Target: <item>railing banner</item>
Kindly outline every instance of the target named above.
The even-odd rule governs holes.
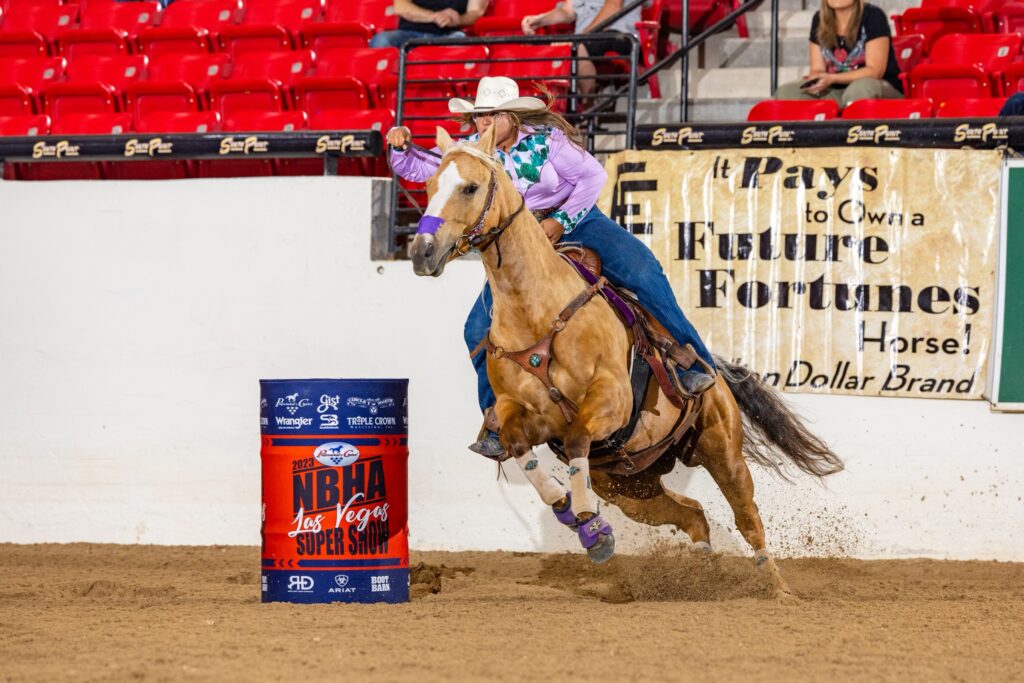
[[[664,266],[683,308],[714,353],[743,362],[769,383],[786,391],[970,399],[982,397],[991,335],[998,236],[1001,152],[962,150],[818,148],[678,152],[628,151],[611,156],[605,165],[610,177],[599,206],[649,244]]]

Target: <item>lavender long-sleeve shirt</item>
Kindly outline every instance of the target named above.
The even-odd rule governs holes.
[[[570,233],[594,206],[607,177],[602,165],[590,154],[576,145],[558,128],[539,127],[522,129],[509,153],[496,149],[495,156],[503,165],[508,175],[524,198],[528,209],[532,211],[547,209],[557,210],[550,215],[562,225],[566,233]],[[435,173],[440,163],[439,159],[411,148],[404,152],[391,149],[389,160],[395,173],[408,180],[423,182]],[[473,134],[468,140],[473,141],[479,138]]]

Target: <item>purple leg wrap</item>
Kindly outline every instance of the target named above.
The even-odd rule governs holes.
[[[564,525],[571,527],[575,530],[578,526],[576,518],[573,512],[571,503],[572,501],[571,492],[567,492],[566,497],[568,502],[566,508],[560,512],[552,506],[552,509],[557,520]]]
[[[584,548],[589,549],[598,543],[602,534],[606,536],[612,534],[612,528],[599,514],[579,525],[578,532],[579,538],[581,543]]]

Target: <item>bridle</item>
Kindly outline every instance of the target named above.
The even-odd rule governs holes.
[[[504,232],[525,208],[525,199],[520,195],[520,206],[492,230],[484,232],[485,222],[493,204],[496,191],[497,180],[496,171],[492,168],[490,174],[487,197],[478,219],[457,238],[443,258],[445,262],[453,260],[475,250],[481,253],[485,251],[494,243],[498,255],[497,268],[501,267],[502,259],[499,239]],[[418,232],[434,233],[444,221],[438,217],[424,215],[421,219],[421,227]]]

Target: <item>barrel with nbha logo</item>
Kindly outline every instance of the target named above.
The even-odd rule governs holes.
[[[262,600],[308,603],[335,602],[407,602],[409,583],[407,524],[407,380],[365,379],[262,380],[260,403],[263,519],[262,530]]]

